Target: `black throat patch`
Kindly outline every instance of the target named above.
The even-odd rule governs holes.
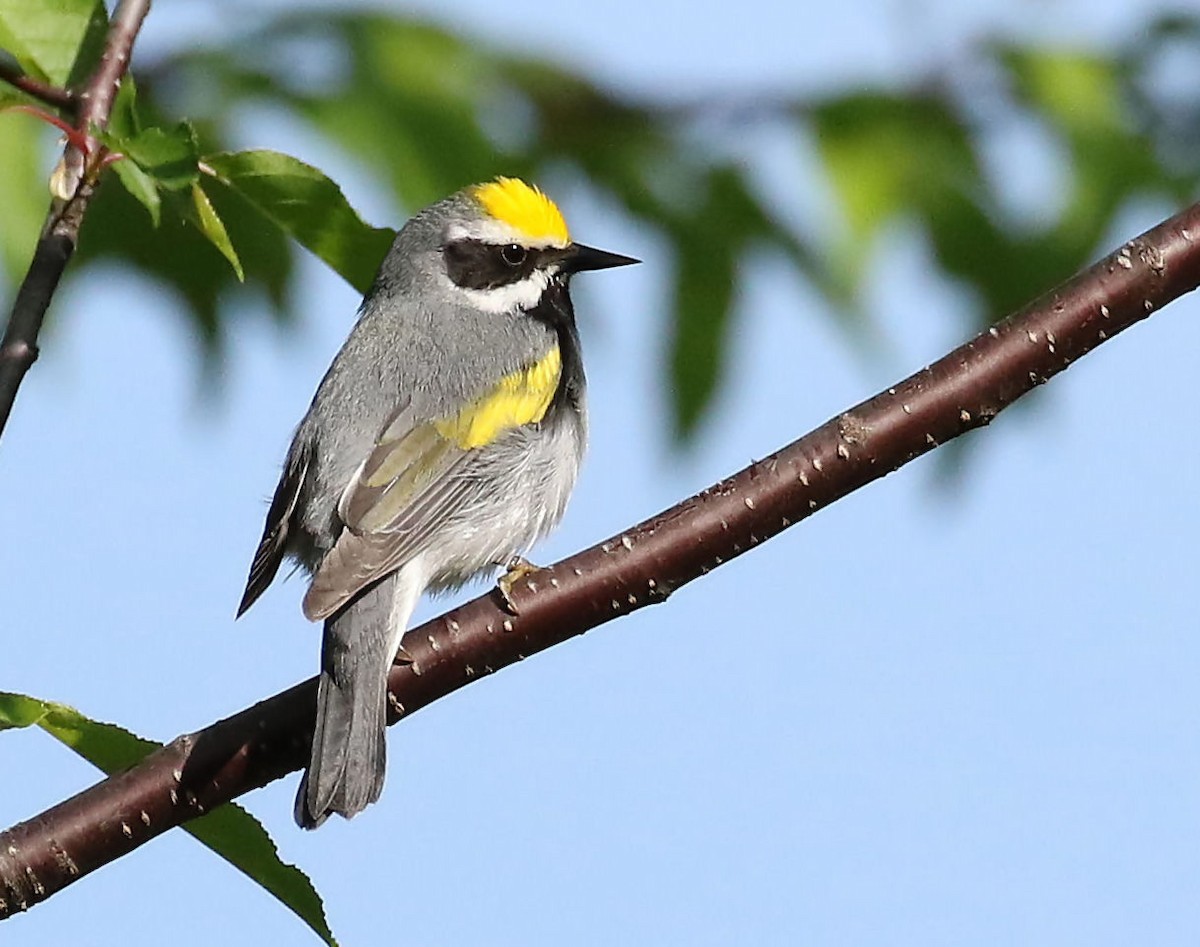
[[[562,368],[559,384],[551,404],[551,411],[568,406],[577,410],[581,405],[586,383],[579,337],[566,277],[561,275],[551,279],[536,306],[529,310],[526,315],[546,325],[556,333],[562,362]]]

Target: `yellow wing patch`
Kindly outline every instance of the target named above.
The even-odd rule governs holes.
[[[412,483],[409,492],[413,493],[428,485],[428,477],[422,478],[422,472],[434,469],[450,446],[434,429],[425,424],[416,428],[400,439],[386,444],[386,451],[379,452],[377,466],[371,464],[377,459],[374,453],[360,476],[364,486],[373,488],[386,487],[406,475]]]
[[[560,351],[556,345],[536,363],[506,376],[486,395],[465,408],[455,416],[433,423],[440,436],[466,450],[481,447],[490,443],[506,431],[524,425],[539,422],[547,412],[558,386],[562,368]]]
[[[471,191],[490,216],[509,224],[532,240],[548,239],[557,246],[565,246],[571,242],[566,223],[560,211],[553,201],[539,190],[516,178],[499,177],[494,181],[474,186]]]

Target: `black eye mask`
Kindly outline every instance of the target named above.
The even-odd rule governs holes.
[[[495,244],[473,239],[462,239],[443,245],[442,252],[448,275],[455,284],[466,289],[490,289],[521,282],[550,258],[550,252],[527,248],[517,244]]]

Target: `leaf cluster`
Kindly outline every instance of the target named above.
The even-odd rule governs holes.
[[[1090,260],[1120,211],[1135,199],[1183,200],[1196,189],[1195,118],[1170,96],[1154,70],[1163,55],[1200,52],[1200,18],[1159,20],[1123,48],[1106,52],[984,44],[970,61],[908,88],[863,88],[833,94],[739,95],[672,103],[614,92],[561,65],[487,46],[430,23],[388,14],[331,10],[272,14],[209,48],[181,50],[135,68],[139,86],[127,82],[106,143],[126,158],[113,165],[121,187],[104,187],[84,228],[83,260],[127,264],[172,288],[209,354],[219,352],[239,309],[231,305],[243,280],[282,324],[290,318],[296,241],[364,290],[393,232],[364,224],[332,181],[299,160],[268,151],[232,151],[250,108],[283,111],[372,171],[404,208],[415,209],[469,183],[507,172],[551,181],[555,192],[586,184],[670,249],[672,330],[665,375],[676,437],[693,434],[726,376],[725,353],[739,317],[737,303],[751,253],[773,253],[816,291],[847,330],[861,324],[862,294],[876,247],[897,222],[913,223],[926,237],[943,278],[970,290],[972,323],[997,318]],[[11,5],[0,10],[0,42],[29,73],[53,82],[77,82],[96,53],[104,13],[98,0],[75,0],[57,5]],[[749,122],[781,125],[815,153],[834,214],[806,225],[792,224],[798,192],[764,195],[753,159],[731,159],[726,144]],[[0,239],[0,256],[14,281],[23,266],[43,209],[37,182],[45,176],[34,126],[25,115],[0,115],[0,202],[10,211]],[[1063,185],[1053,205],[1022,213],[993,157],[997,128],[1033,128],[1059,155]]]

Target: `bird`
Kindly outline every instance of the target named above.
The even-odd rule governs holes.
[[[462,189],[414,214],[398,232],[359,308],[357,320],[319,385],[288,449],[237,613],[239,618],[265,591],[286,559],[310,575],[302,613],[323,628],[311,755],[297,793],[294,816],[301,828],[316,829],[334,812],[349,819],[380,798],[385,776],[387,678],[413,610],[422,593],[452,590],[500,566],[500,586],[530,568],[522,553],[559,523],[574,486],[587,441],[586,381],[569,285],[575,273],[638,263],[637,259],[573,242],[559,207],[541,190],[516,177],[500,177]]]

